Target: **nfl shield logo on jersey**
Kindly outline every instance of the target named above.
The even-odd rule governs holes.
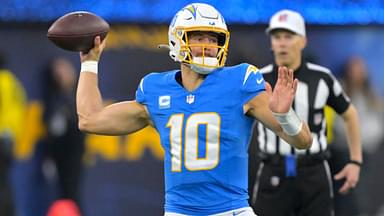
[[[186,100],[187,103],[190,104],[194,103],[195,97],[195,95],[189,94],[191,95],[187,95]]]
[[[158,101],[159,103],[159,109],[165,109],[170,108],[171,100],[170,96],[168,95],[163,95],[165,96],[160,96]]]

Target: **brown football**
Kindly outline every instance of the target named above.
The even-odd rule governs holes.
[[[92,13],[83,11],[77,11],[75,12],[69,13],[61,17],[54,22],[48,30],[47,37],[55,44],[59,47],[71,51],[79,51],[88,52],[94,45],[94,38],[97,36],[101,36],[101,41],[107,36],[109,29],[109,24],[105,20],[98,16]]]

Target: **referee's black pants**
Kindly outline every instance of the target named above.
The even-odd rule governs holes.
[[[332,180],[328,163],[326,160],[308,160],[304,163],[297,162],[297,173],[296,177],[285,177],[285,169],[284,160],[273,161],[269,160],[265,160],[260,163],[251,199],[251,205],[257,215],[266,216],[334,216],[333,203],[333,197]]]

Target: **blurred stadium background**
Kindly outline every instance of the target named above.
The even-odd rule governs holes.
[[[44,216],[55,197],[55,169],[46,164],[44,156],[40,148],[44,139],[45,127],[42,121],[43,68],[54,57],[67,57],[79,71],[79,54],[62,50],[54,46],[46,37],[47,30],[54,20],[66,13],[79,10],[89,11],[101,16],[111,24],[107,48],[100,63],[100,87],[104,98],[111,101],[129,100],[134,99],[134,94],[141,77],[150,72],[168,70],[179,66],[169,58],[168,53],[156,48],[158,44],[167,43],[168,24],[176,12],[185,5],[195,1],[179,0],[110,0],[106,1],[90,0],[0,0],[0,52],[5,60],[5,65],[20,81],[26,91],[28,101],[21,134],[13,145],[14,160],[10,172],[13,198],[17,216]],[[258,0],[212,0],[210,1],[198,1],[212,4],[221,11],[227,22],[231,35],[228,65],[244,62],[249,62],[261,67],[271,62],[272,56],[269,47],[269,39],[264,32],[271,15],[278,10],[285,8],[296,10],[303,15],[307,23],[308,46],[305,50],[305,56],[314,62],[331,68],[336,76],[340,75],[345,61],[352,56],[361,56],[367,63],[370,80],[378,95],[384,96],[384,75],[383,71],[384,49],[384,2],[379,0],[324,0],[320,1]],[[119,215],[161,215],[163,204],[162,150],[156,133],[149,127],[137,133],[124,137],[108,137],[88,135],[85,140],[84,169],[81,190],[81,204],[84,215],[92,216]],[[379,175],[374,182],[382,182],[377,184],[377,195],[372,194],[377,205],[384,204],[383,185],[383,178]],[[374,163],[380,164],[384,162],[378,158]]]

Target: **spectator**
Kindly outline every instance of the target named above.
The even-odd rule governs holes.
[[[75,89],[76,83],[75,79],[76,75],[75,69],[71,62],[64,58],[57,58],[50,62],[44,76],[45,80],[45,88],[43,93],[44,107],[45,107],[43,117],[47,129],[46,146],[49,157],[54,162],[58,174],[59,194],[59,199],[70,199],[74,201],[79,205],[79,188],[82,170],[82,158],[84,151],[84,135],[78,130],[77,123],[75,101]]]
[[[10,172],[10,168],[12,161],[12,156],[13,146],[18,140],[21,134],[23,117],[25,112],[25,91],[21,84],[13,74],[9,70],[5,68],[5,59],[0,55],[0,215],[5,215],[10,216],[14,215],[14,207],[12,203],[12,196],[11,196],[9,176]]]
[[[337,215],[348,215],[365,214],[371,215],[377,210],[379,203],[375,202],[381,199],[371,199],[376,190],[374,186],[377,179],[373,161],[374,156],[380,146],[384,140],[384,108],[383,103],[380,98],[376,95],[369,81],[367,67],[363,59],[357,56],[353,56],[347,60],[342,75],[342,83],[346,92],[350,97],[352,102],[356,107],[361,120],[360,122],[362,141],[363,156],[365,161],[361,176],[361,182],[359,186],[349,199],[356,203],[358,208],[357,212],[351,212],[351,203],[339,196],[335,196],[336,211]],[[348,152],[345,144],[347,141],[344,133],[343,122],[340,118],[336,118],[334,124],[334,138],[332,148],[332,153],[340,156],[334,158],[333,163],[334,168],[338,169],[340,163],[345,163]]]

